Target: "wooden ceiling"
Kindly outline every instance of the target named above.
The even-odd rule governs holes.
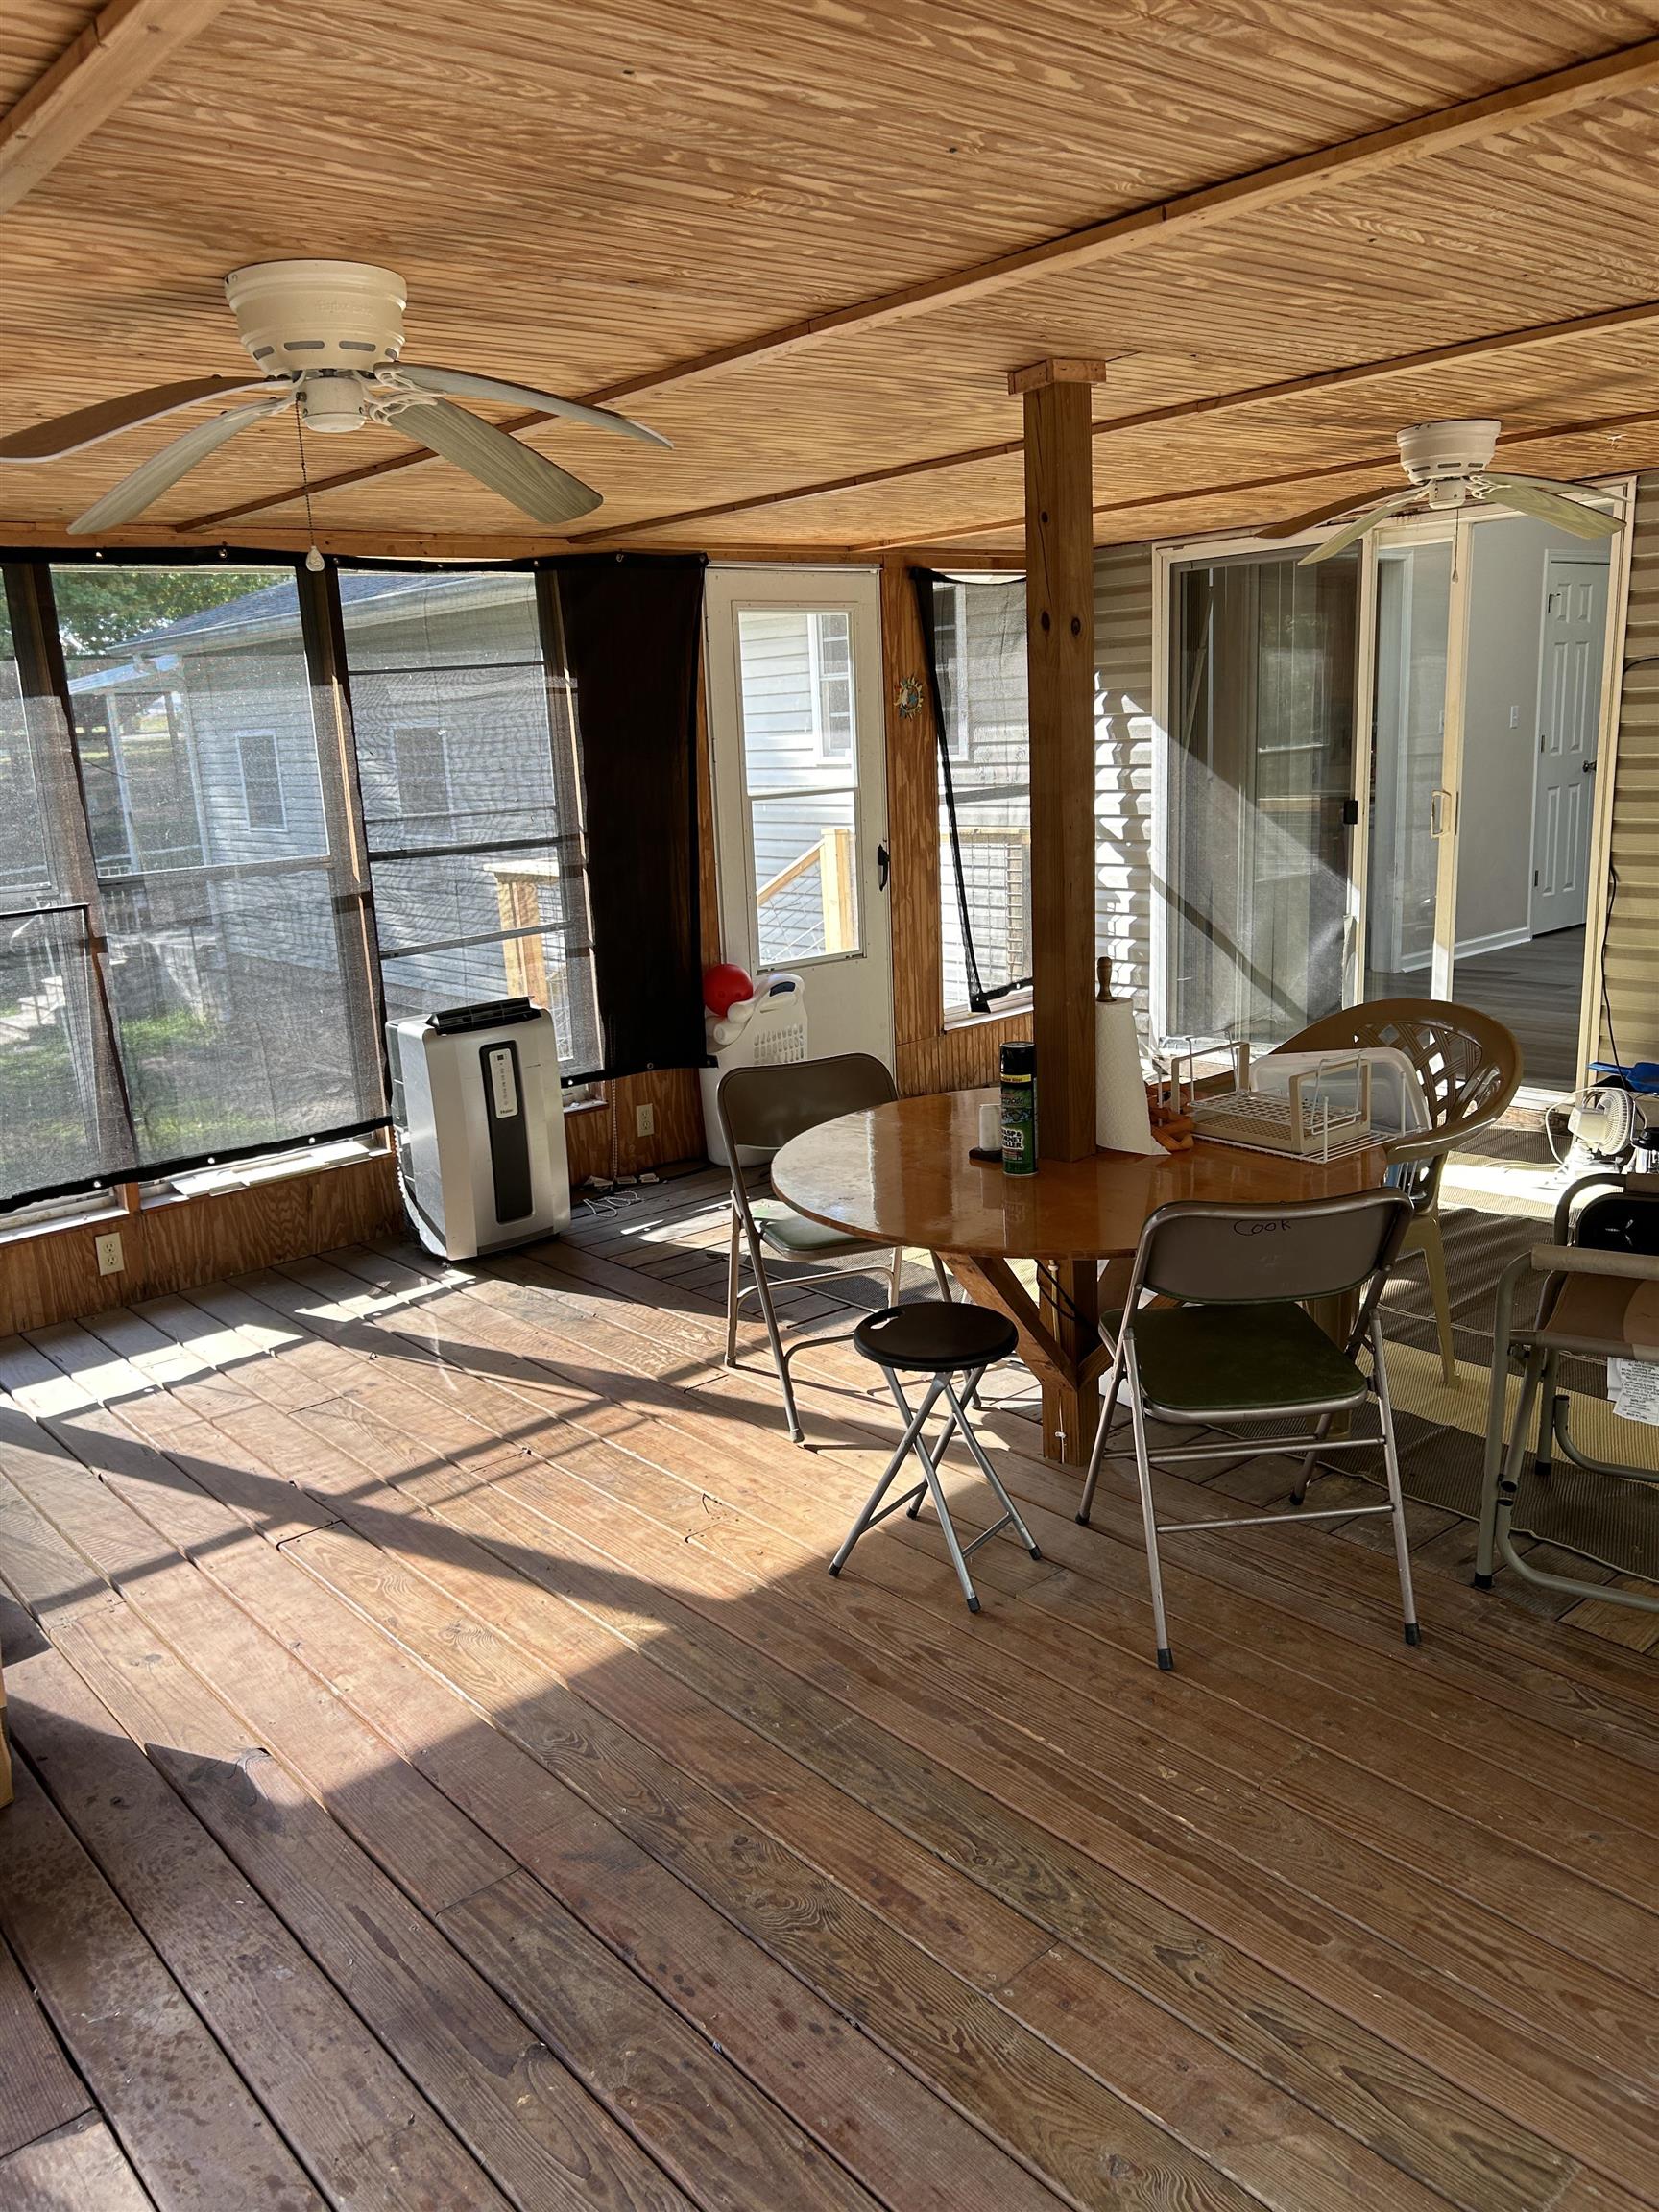
[[[1659,235],[1652,197],[1659,95],[1658,5],[1527,0],[1479,14],[1456,0],[726,0],[715,10],[673,0],[496,0],[469,12],[436,0],[368,12],[314,0],[116,0],[99,15],[62,0],[10,0],[0,32],[0,426],[12,428],[144,383],[243,365],[219,279],[241,261],[297,253],[388,261],[409,279],[409,356],[618,398],[676,441],[669,454],[555,425],[525,435],[604,491],[606,502],[567,541],[784,549],[1019,545],[1022,475],[1009,370],[1050,352],[1109,357],[1094,397],[1097,534],[1106,542],[1255,524],[1392,482],[1392,430],[1424,415],[1499,414],[1512,465],[1573,476],[1659,464]],[[437,460],[408,467],[402,439],[307,440],[316,498],[324,542],[431,550],[531,541],[511,509]],[[284,543],[303,529],[293,430],[283,421],[240,438],[174,491],[128,539]],[[179,428],[150,427],[50,468],[0,469],[0,541],[42,541]]]

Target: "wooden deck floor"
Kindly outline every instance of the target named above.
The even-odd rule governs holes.
[[[1658,1661],[1464,1586],[1442,1534],[1424,1549],[1421,1650],[1400,1642],[1391,1562],[1362,1533],[1246,1530],[1170,1543],[1174,1676],[1152,1669],[1135,1511],[1119,1489],[1078,1529],[1073,1481],[1036,1459],[1029,1406],[1000,1405],[987,1426],[1047,1558],[993,1543],[975,1559],[986,1610],[969,1619],[930,1527],[890,1522],[833,1583],[824,1561],[891,1444],[892,1413],[840,1346],[805,1367],[811,1453],[787,1446],[767,1377],[719,1368],[715,1186],[704,1175],[474,1276],[401,1249],[359,1250],[0,1346],[0,1621],[19,1785],[0,1843],[0,2206],[7,2212],[705,2207],[707,2212],[1038,2212],[1054,2205],[1286,2212],[1624,2212],[1659,2205]]]

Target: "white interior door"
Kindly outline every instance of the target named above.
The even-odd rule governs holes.
[[[811,1056],[861,1050],[894,1063],[878,574],[842,568],[712,566],[706,587],[708,697],[724,954],[755,974],[788,971],[802,974]]]
[[[1605,560],[1586,561],[1551,551],[1546,561],[1538,710],[1539,751],[1535,764],[1530,926],[1534,934],[1584,925],[1588,914],[1587,886],[1609,569]]]

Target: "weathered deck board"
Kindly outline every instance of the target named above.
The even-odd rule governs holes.
[[[29,1804],[114,1911],[52,1966],[124,1940],[177,1995],[300,2203],[433,2202],[445,2160],[450,2201],[733,2206],[744,2212],[1035,2212],[1054,2203],[1387,2212],[1631,2212],[1659,2203],[1651,2154],[1659,1670],[1650,1657],[1494,1604],[1426,1570],[1422,1653],[1396,1647],[1383,1560],[1299,1529],[1188,1540],[1169,1577],[1185,1615],[1180,1676],[1152,1673],[1134,1518],[1120,1500],[1081,1531],[1022,1402],[992,1407],[986,1429],[1048,1555],[980,1551],[986,1611],[969,1620],[927,1524],[889,1523],[837,1585],[823,1561],[890,1445],[891,1418],[844,1345],[811,1355],[800,1372],[817,1451],[788,1448],[763,1369],[723,1372],[716,1309],[697,1286],[723,1236],[715,1182],[700,1176],[481,1274],[361,1248],[0,1346],[0,1575],[36,1615],[13,1694]],[[106,2053],[60,2058],[26,1985],[0,1989],[51,2057],[0,2176],[21,2205],[116,2206],[151,2179]],[[345,2033],[421,2111],[423,2148],[391,2200],[375,2155],[331,2165],[320,2101]],[[282,1955],[298,1986],[261,2014],[253,1970]],[[143,2110],[157,2141],[189,2133],[164,2093]],[[214,1941],[241,1911],[251,1950],[222,1965]],[[183,2204],[211,2198],[183,2152]]]

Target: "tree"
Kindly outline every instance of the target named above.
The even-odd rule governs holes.
[[[203,566],[173,568],[110,564],[56,566],[53,575],[53,594],[65,651],[73,654],[105,655],[183,617],[250,594],[252,584],[248,572]]]

